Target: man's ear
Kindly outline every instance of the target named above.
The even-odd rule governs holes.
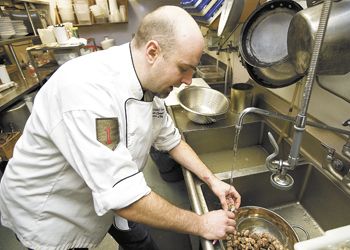
[[[154,40],[151,40],[147,42],[146,47],[146,58],[149,63],[153,64],[160,55],[161,49],[158,42]]]

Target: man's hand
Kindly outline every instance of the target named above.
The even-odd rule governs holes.
[[[235,217],[234,213],[228,211],[220,210],[215,210],[217,211],[212,211],[205,214],[201,215],[201,222],[199,226],[200,234],[203,238],[210,240],[223,239],[225,239],[226,235],[229,234],[233,234],[235,230],[235,226],[236,224],[234,218]]]
[[[229,204],[234,204],[234,205],[236,209],[240,207],[241,201],[241,197],[240,195],[234,187],[218,179],[217,179],[211,183],[211,189],[218,198],[219,198],[222,208],[226,211],[228,210]]]
[[[218,239],[222,239],[226,236],[224,235],[233,233],[235,229],[234,213],[230,212],[231,211],[219,210],[209,212],[203,215],[199,215],[193,212],[176,207],[159,196],[156,193],[153,192],[143,197],[126,207],[121,209],[115,210],[117,214],[122,217],[136,222],[145,224],[154,227],[176,231],[178,232],[191,234],[200,236],[209,240]]]
[[[241,197],[234,187],[229,185],[226,183],[219,180],[208,168],[200,159],[190,146],[184,141],[180,141],[178,145],[169,152],[172,157],[179,163],[193,173],[204,182],[207,184],[220,200],[223,209],[228,211],[228,204],[234,203],[235,207],[239,208],[241,201]]]

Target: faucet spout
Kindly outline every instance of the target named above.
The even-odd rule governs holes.
[[[236,124],[236,128],[242,128],[243,123],[244,119],[247,114],[252,113],[259,114],[265,116],[279,119],[291,122],[294,122],[295,119],[296,118],[281,114],[277,112],[273,112],[266,110],[258,108],[252,107],[248,107],[241,112],[238,118],[238,120]]]
[[[247,114],[252,113],[258,114],[264,116],[278,119],[294,123],[295,119],[294,117],[289,116],[281,114],[277,112],[274,112],[254,107],[250,107],[245,109],[241,112],[239,116],[236,124],[236,128],[242,129],[244,119]],[[308,121],[306,121],[306,125],[319,128],[322,129],[328,130],[336,133],[346,135],[350,137],[350,132],[350,130],[341,129],[324,124],[316,122]],[[350,148],[350,138],[349,138],[347,142],[348,143]]]

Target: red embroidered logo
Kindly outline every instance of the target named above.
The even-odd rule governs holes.
[[[112,143],[111,136],[111,128],[109,127],[106,128],[106,131],[107,135],[106,133],[107,142],[106,140],[107,145],[111,144]]]
[[[109,118],[96,118],[96,136],[98,141],[112,150],[114,150],[117,146],[120,140],[119,133],[119,129],[118,118],[116,117],[113,117]]]

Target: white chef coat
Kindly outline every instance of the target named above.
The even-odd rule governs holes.
[[[150,192],[143,175],[142,170],[146,162],[149,150],[152,144],[160,150],[170,150],[180,142],[180,135],[166,111],[163,100],[155,97],[152,102],[141,101],[143,94],[140,83],[134,70],[129,43],[102,51],[96,52],[72,60],[62,65],[37,94],[31,115],[28,120],[22,135],[15,147],[13,157],[9,162],[0,185],[0,201],[1,221],[4,226],[11,228],[26,247],[36,249],[66,249],[76,247],[95,247],[103,238],[113,221],[114,210],[128,206]],[[98,118],[117,118],[118,132],[119,140],[114,150],[97,140],[96,124]]]

